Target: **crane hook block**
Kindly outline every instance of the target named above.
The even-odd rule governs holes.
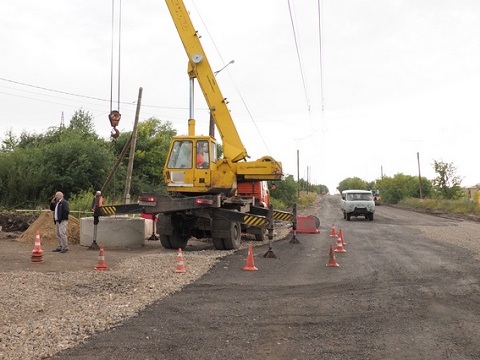
[[[114,128],[119,125],[119,122],[121,118],[121,114],[117,110],[113,110],[109,115],[109,119],[112,127]]]
[[[111,133],[111,137],[114,139],[117,139],[119,137],[120,133],[118,129],[114,128],[113,128]]]

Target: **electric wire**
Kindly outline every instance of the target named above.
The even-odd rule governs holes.
[[[258,134],[260,135],[260,138],[264,145],[268,153],[271,154],[271,152],[265,140],[266,137],[262,135],[260,130],[246,102],[236,84],[232,76],[227,67],[227,65],[222,56],[213,38],[208,29],[208,28],[196,6],[194,1],[192,0],[193,7],[194,7],[200,19],[200,20],[204,27],[207,34],[211,40],[214,47],[221,61],[224,66],[221,70],[225,69],[229,75],[229,76],[236,91],[249,117],[256,129]]]
[[[302,81],[305,97],[307,108],[307,109],[310,113],[310,103],[307,90],[306,84],[303,67],[297,38],[298,38],[293,17],[292,6],[291,8],[290,0],[287,0],[289,12],[291,23],[293,34],[296,51],[298,61],[301,75]]]
[[[317,0],[318,16],[318,23],[319,45],[319,59],[320,81],[320,94],[322,118],[323,118],[324,104],[324,94],[323,73],[323,69],[322,42],[322,19],[323,11],[322,4],[321,0]]]
[[[0,78],[0,82],[1,81],[7,82],[23,86],[34,88],[45,91],[57,93],[76,97],[89,99],[103,102],[107,102],[112,101],[102,98],[95,97],[79,94],[53,89],[35,85],[17,81],[4,78]],[[163,109],[182,110],[188,109],[186,107],[171,106],[157,105],[150,105],[142,103],[142,107],[147,107]],[[121,101],[120,103],[124,105],[129,105],[133,106],[136,105],[136,99],[135,101],[129,102]],[[13,96],[22,97],[24,96],[3,92],[1,93]],[[29,93],[45,96],[42,94],[34,92]],[[29,98],[38,101],[47,101],[39,99]],[[17,90],[20,91],[29,92],[24,90]],[[9,88],[16,91],[17,89]],[[67,100],[69,99],[59,98],[62,99]]]

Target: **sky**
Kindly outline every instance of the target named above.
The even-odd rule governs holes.
[[[477,138],[480,133],[480,0],[184,0],[213,71],[219,70],[217,81],[228,105],[239,134],[252,161],[268,154],[282,163],[285,174],[327,186],[332,194],[341,181],[351,176],[370,181],[400,173],[434,179],[433,161],[453,163],[464,187],[480,183],[480,168],[477,164]],[[0,140],[10,131],[17,136],[24,132],[39,134],[68,121],[80,109],[92,114],[97,135],[109,139],[111,129],[108,116],[112,108],[122,112],[119,131],[132,131],[140,86],[142,91],[140,121],[153,117],[170,122],[179,134],[186,134],[189,115],[189,80],[187,74],[187,56],[164,1],[146,0],[49,0],[45,1],[17,0],[0,4]],[[208,110],[198,85],[195,91],[196,134],[208,134]]]

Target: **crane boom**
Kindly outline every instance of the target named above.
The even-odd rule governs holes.
[[[236,162],[249,157],[235,126],[228,108],[226,104],[226,100],[223,96],[217,84],[216,79],[199,39],[198,33],[194,28],[193,24],[188,14],[184,4],[182,0],[166,0],[167,5],[180,37],[183,44],[189,60],[189,76],[197,79],[222,140],[224,156],[232,162]]]
[[[223,147],[223,158],[217,158],[216,148],[216,140],[211,131],[209,136],[195,136],[195,119],[189,119],[188,136],[173,136],[168,156],[163,172],[168,191],[172,193],[194,196],[201,194],[219,194],[234,195],[237,190],[237,183],[245,181],[268,181],[283,180],[283,172],[281,163],[268,156],[264,156],[254,161],[248,160],[249,156],[241,140],[232,118],[225,99],[222,94],[200,41],[199,36],[193,25],[188,12],[182,0],[166,0],[166,4],[186,52],[188,59],[188,73],[191,83],[196,79],[200,86],[209,109],[210,115],[220,134]]]

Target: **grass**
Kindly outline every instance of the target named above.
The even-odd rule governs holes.
[[[421,200],[417,198],[408,198],[401,201],[399,205],[408,207],[416,209],[425,209],[425,210],[442,212],[462,214],[480,214],[480,203],[466,199],[453,200],[431,199],[425,199]]]

